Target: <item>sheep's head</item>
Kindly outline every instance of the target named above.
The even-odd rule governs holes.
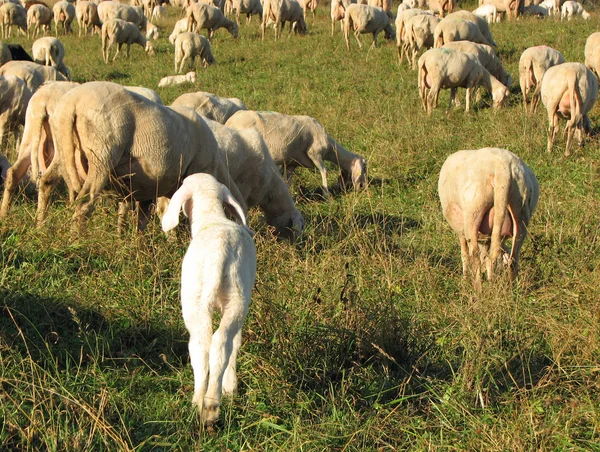
[[[151,42],[149,41],[147,41],[145,46],[145,50],[148,56],[153,56],[155,55],[155,51],[153,46]]]
[[[205,48],[202,55],[203,55],[202,61],[205,68],[215,63],[215,60],[213,55],[209,48]]]
[[[275,228],[275,233],[281,238],[293,240],[302,234],[305,224],[302,214],[295,208],[293,210],[272,216],[269,213],[265,211],[265,216],[267,223]]]
[[[591,16],[588,12],[584,10],[582,14],[582,16],[584,20],[588,20]]]
[[[501,86],[494,90],[492,94],[493,100],[493,108],[498,108],[503,106],[510,93],[509,89],[504,86]]]
[[[229,31],[233,37],[234,38],[238,38],[239,31],[239,27],[236,22],[232,22],[232,23],[229,27]]]
[[[338,181],[338,185],[342,190],[352,185],[355,190],[366,188],[367,182],[367,167],[366,162],[362,156],[353,160],[349,171],[342,169],[341,174]]]
[[[303,17],[302,16],[299,20],[294,23],[293,28],[294,32],[301,35],[305,35],[307,32],[307,28],[306,23]]]
[[[389,24],[385,27],[384,32],[385,39],[390,40],[395,40],[396,38],[396,34],[391,24]]]

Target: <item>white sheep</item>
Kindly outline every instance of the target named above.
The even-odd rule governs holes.
[[[479,28],[475,23],[462,19],[456,19],[448,16],[437,24],[434,33],[434,44],[436,48],[438,48],[449,42],[465,40],[466,41],[490,45],[489,41],[484,37]]]
[[[157,92],[151,89],[146,87],[136,86],[123,86],[130,92],[135,93],[148,99],[159,104],[163,105],[162,99],[160,97]]]
[[[581,16],[584,20],[588,20],[591,16],[588,12],[584,10],[583,6],[579,3],[575,1],[570,0],[566,1],[562,4],[561,13],[561,20],[568,19],[566,20],[571,20],[572,17],[577,16]]]
[[[205,4],[196,3],[189,6],[187,10],[187,14],[188,26],[187,31],[191,32],[194,22],[196,25],[194,30],[197,34],[202,29],[207,29],[209,34],[209,39],[211,39],[218,28],[226,28],[234,38],[238,38],[238,32],[239,28],[236,23],[224,16],[223,12],[219,8]]]
[[[102,25],[98,15],[98,6],[91,1],[79,0],[76,5],[76,17],[78,24],[80,38],[83,32],[86,37],[89,31],[91,35],[96,31],[100,34]]]
[[[595,74],[597,78],[600,77],[600,32],[595,32],[588,37],[586,41],[584,53],[585,57],[585,65]]]
[[[477,16],[484,18],[488,24],[495,23],[500,21],[496,6],[493,4],[486,4],[480,6],[471,12]]]
[[[392,1],[390,0],[367,0],[367,5],[369,6],[373,6],[381,8],[384,10],[390,19],[391,22],[395,19],[395,15],[392,11]]]
[[[240,20],[240,14],[246,14],[247,24],[249,24],[251,20],[252,15],[258,15],[261,22],[262,22],[263,8],[262,4],[260,0],[232,0],[232,10],[235,12],[236,20],[239,26]]]
[[[318,0],[302,0],[302,5],[304,12],[304,16],[306,16],[306,12],[307,10],[311,11],[313,19],[314,21],[315,15],[315,11],[318,5]]]
[[[172,105],[182,105],[190,108],[194,110],[199,114],[204,117],[222,124],[225,124],[230,117],[238,111],[247,109],[244,103],[239,98],[228,98],[220,97],[208,92],[194,92],[190,93],[186,93],[180,96],[173,101]]]
[[[505,13],[508,19],[512,18],[516,18],[520,12],[518,7],[523,5],[523,0],[479,0],[479,6],[487,4],[491,4],[495,5],[498,13]]]
[[[197,33],[185,32],[177,36],[174,43],[175,49],[174,63],[175,63],[175,72],[183,72],[184,65],[189,60],[190,69],[194,68],[195,57],[198,57],[204,67],[205,67],[216,62],[212,54],[209,40],[205,37]]]
[[[0,184],[4,182],[6,180],[7,174],[8,169],[11,167],[10,163],[6,157],[4,155],[0,154]]]
[[[416,69],[418,52],[422,48],[428,49],[433,47],[434,43],[434,29],[441,20],[435,16],[429,15],[417,15],[410,18],[405,21],[406,33],[406,39],[409,55],[409,59],[412,63],[411,68]]]
[[[67,79],[53,67],[49,66],[44,66],[34,62],[18,60],[13,60],[0,67],[0,75],[13,75],[23,80],[32,93],[36,91],[45,81],[66,81]]]
[[[195,71],[191,71],[183,75],[168,76],[161,78],[158,84],[158,87],[161,88],[169,86],[174,86],[184,84],[195,84],[197,79],[196,73]]]
[[[332,0],[330,5],[331,27],[331,36],[333,36],[336,21],[340,21],[341,30],[343,34],[344,27],[343,20],[345,16],[345,12],[348,5],[356,2],[356,0]]]
[[[418,86],[422,104],[426,112],[430,115],[437,106],[440,88],[451,88],[450,102],[447,110],[451,109],[458,87],[467,88],[466,103],[466,112],[469,112],[472,94],[478,86],[484,86],[492,95],[494,108],[501,106],[510,93],[507,87],[501,83],[486,70],[479,61],[476,55],[465,53],[444,48],[430,49],[421,56],[418,63]]]
[[[55,28],[55,35],[58,36],[58,23],[62,24],[62,34],[72,33],[71,26],[72,21],[75,19],[76,15],[75,6],[67,1],[60,1],[55,3],[53,7],[53,12]]]
[[[492,280],[499,259],[509,266],[511,281],[518,275],[520,250],[527,234],[527,227],[537,205],[539,194],[539,185],[533,172],[519,157],[507,150],[495,148],[484,148],[477,150],[464,150],[456,152],[448,157],[441,168],[438,185],[438,190],[444,217],[458,236],[461,249],[461,256],[464,276],[473,278],[473,283],[477,291],[481,291],[481,270],[483,264],[487,272],[488,280]],[[510,237],[514,240],[509,254],[503,247],[503,242]]]
[[[182,18],[175,23],[173,31],[169,37],[169,41],[173,44],[175,43],[175,40],[179,34],[183,33],[187,31],[188,22],[188,18]]]
[[[540,4],[542,5],[547,9],[549,16],[560,15],[560,6],[561,0],[545,0]]]
[[[477,16],[471,12],[466,10],[460,10],[452,13],[447,16],[443,20],[457,19],[461,19],[466,20],[473,23],[477,25],[481,33],[485,38],[488,41],[483,43],[495,47],[497,47],[490,30],[489,25],[485,19]]]
[[[442,18],[448,13],[452,13],[455,7],[454,0],[428,0],[427,5],[429,9],[433,12],[438,14]]]
[[[103,23],[101,31],[102,37],[102,51],[104,60],[108,64],[109,60],[110,50],[113,45],[117,44],[117,50],[113,58],[115,60],[119,53],[123,44],[127,44],[126,57],[130,58],[130,48],[132,44],[138,44],[143,47],[148,56],[154,56],[154,49],[152,43],[142,34],[137,26],[132,23],[119,19],[109,19]]]
[[[32,46],[32,55],[35,62],[42,65],[51,66],[55,68],[69,80],[71,79],[70,72],[63,62],[65,52],[63,44],[56,38],[52,37],[42,37],[35,41]]]
[[[395,21],[396,31],[397,49],[399,60],[399,64],[401,64],[405,54],[408,52],[408,42],[405,25],[406,21],[415,16],[420,15],[433,15],[431,12],[415,8],[401,11],[399,10]]]
[[[562,63],[549,68],[544,75],[541,84],[541,99],[547,110],[549,123],[547,151],[551,152],[558,128],[559,116],[568,120],[565,129],[567,137],[565,156],[569,156],[574,132],[577,131],[579,144],[583,146],[584,132],[589,132],[591,125],[587,114],[593,107],[598,95],[598,80],[592,72],[581,63]]]
[[[328,195],[327,170],[323,161],[327,160],[340,166],[341,172],[340,185],[349,187],[351,184],[356,190],[366,186],[366,163],[364,158],[349,151],[328,134],[323,126],[314,118],[307,116],[291,116],[275,112],[259,111],[238,111],[226,121],[226,126],[239,129],[248,128],[253,128],[259,131],[264,139],[275,164],[284,166],[289,180],[298,166],[309,168],[317,168],[321,174],[323,191]]]
[[[348,6],[345,15],[344,24],[344,33],[347,49],[350,50],[349,43],[349,39],[350,31],[352,31],[360,48],[363,48],[358,36],[363,33],[372,33],[373,37],[373,42],[371,48],[375,48],[378,35],[383,31],[386,39],[393,40],[396,38],[396,34],[390,22],[389,17],[382,8],[365,5],[353,4]]]
[[[50,32],[53,13],[46,5],[36,4],[31,6],[27,12],[27,22],[28,36],[33,38],[37,36],[41,28],[46,33]]]
[[[475,54],[482,65],[486,69],[505,86],[510,87],[513,81],[511,76],[503,67],[500,60],[492,47],[488,45],[475,43],[468,41],[455,41],[446,44],[441,48],[446,48],[466,53]]]
[[[120,19],[135,24],[140,30],[145,32],[148,39],[158,39],[158,28],[154,25],[148,22],[141,7],[132,6],[119,3],[112,1],[102,1],[99,5],[97,10],[100,21],[103,23],[110,19]]]
[[[158,21],[166,19],[167,15],[166,7],[163,5],[155,5],[152,11],[151,18],[152,21]]]
[[[177,226],[181,209],[189,217],[192,238],[182,264],[181,283],[182,316],[189,333],[189,352],[194,375],[194,393],[192,401],[197,407],[204,425],[211,425],[218,420],[221,395],[235,395],[237,388],[236,359],[242,341],[240,332],[251,301],[251,294],[256,275],[256,251],[250,232],[247,227],[244,211],[226,187],[207,174],[194,174],[187,177],[174,195],[162,220],[162,228],[166,232]],[[221,317],[219,326],[213,335],[213,313],[217,309]],[[228,219],[225,211],[230,212],[241,224]]]
[[[4,76],[0,76],[0,147],[3,145],[5,134],[10,131],[17,138],[19,134],[19,126],[24,126],[25,122],[25,114],[27,106],[32,94],[23,80],[15,76],[9,75]]]
[[[9,38],[12,32],[12,25],[16,25],[23,35],[25,35],[27,31],[27,13],[24,7],[11,3],[5,3],[0,6],[0,24],[2,28],[2,38],[4,39]]]
[[[143,9],[143,13],[147,18],[151,16],[153,12],[154,7],[158,5],[156,0],[141,0],[141,5]]]
[[[527,49],[522,53],[519,63],[519,76],[520,86],[523,97],[523,106],[527,112],[527,104],[531,102],[531,113],[535,112],[540,101],[541,82],[546,71],[551,67],[565,62],[563,55],[559,51],[547,46],[535,46]],[[534,91],[530,102],[528,99],[528,94],[533,89]]]
[[[307,30],[303,9],[299,2],[295,0],[264,0],[263,5],[263,13],[261,26],[262,40],[264,40],[265,32],[266,28],[269,23],[274,22],[275,28],[275,40],[279,39],[286,22],[290,22],[290,35],[292,31],[299,34],[306,34]]]

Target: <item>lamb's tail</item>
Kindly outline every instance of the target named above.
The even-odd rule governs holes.
[[[75,192],[81,191],[82,185],[77,167],[75,147],[76,133],[75,127],[76,117],[75,106],[69,105],[69,110],[63,113],[64,109],[55,112],[56,122],[61,128],[60,133],[53,133],[52,137],[56,154],[62,156],[69,184]]]
[[[161,222],[163,231],[167,232],[176,227],[179,223],[179,216],[182,209],[186,202],[193,196],[194,190],[193,184],[187,184],[184,182],[178,190],[174,194],[170,201],[167,209],[162,218]]]

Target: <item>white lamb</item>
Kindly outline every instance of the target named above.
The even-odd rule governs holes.
[[[62,34],[72,33],[71,24],[76,16],[75,6],[67,1],[60,1],[55,3],[53,7],[53,12],[55,28],[55,35],[58,36],[58,23],[62,24]]]
[[[406,29],[405,25],[406,21],[415,16],[420,15],[433,15],[432,13],[424,10],[418,9],[413,8],[408,10],[401,11],[399,10],[395,20],[396,32],[397,48],[399,60],[399,64],[401,64],[404,57],[404,55],[408,53],[408,41],[406,33]]]
[[[358,37],[359,34],[370,33],[373,35],[373,42],[371,48],[375,48],[379,33],[383,31],[386,39],[393,40],[396,38],[396,34],[390,22],[390,18],[382,8],[365,5],[353,4],[347,7],[344,21],[345,21],[344,33],[347,49],[350,50],[349,43],[349,39],[350,31],[352,31],[360,49],[362,45]]]
[[[188,107],[194,110],[202,116],[222,124],[225,124],[230,117],[238,111],[247,109],[244,103],[239,98],[228,98],[220,97],[208,92],[193,92],[191,93],[186,93],[180,96],[173,101],[172,106],[181,105]]]
[[[64,64],[63,60],[65,53],[64,46],[57,38],[51,37],[42,37],[35,41],[32,46],[32,55],[35,62],[44,65],[54,67],[69,80],[71,80],[70,70]]]
[[[584,10],[583,6],[579,2],[569,0],[563,3],[561,10],[561,20],[568,19],[566,20],[571,20],[572,17],[577,16],[582,16],[584,20],[588,20],[591,16],[588,12]]]
[[[102,26],[102,51],[104,60],[108,64],[109,60],[110,50],[116,43],[117,50],[113,58],[115,60],[119,53],[123,44],[127,44],[126,57],[130,58],[130,48],[132,44],[137,44],[144,48],[149,57],[154,55],[154,49],[152,43],[142,34],[137,26],[132,23],[119,19],[108,19]]]
[[[76,5],[76,16],[79,28],[79,37],[81,37],[82,31],[86,37],[88,33],[93,34],[96,30],[100,35],[101,31],[101,23],[98,14],[98,6],[91,1],[79,0]]]
[[[263,5],[263,13],[261,26],[262,36],[262,40],[264,40],[265,31],[268,24],[273,22],[275,26],[275,40],[279,39],[286,22],[290,22],[290,35],[292,31],[299,34],[306,34],[307,30],[303,9],[299,2],[295,0],[264,0]]]
[[[41,28],[44,33],[50,33],[53,12],[45,5],[37,4],[31,6],[27,12],[27,22],[28,36],[33,38],[37,36]]]
[[[522,53],[519,63],[519,74],[520,86],[523,97],[523,106],[527,112],[527,104],[531,102],[531,113],[535,112],[540,101],[541,83],[546,71],[551,67],[565,62],[563,55],[559,51],[547,46],[535,46],[527,49]],[[528,99],[528,94],[533,89],[534,91],[530,102]]]
[[[500,60],[492,47],[488,45],[475,43],[468,41],[455,41],[446,44],[441,48],[446,48],[466,53],[475,54],[482,65],[486,69],[505,86],[509,87],[513,81],[511,76],[503,67]]]
[[[166,232],[177,226],[182,208],[189,219],[192,239],[182,264],[181,285],[181,298],[183,319],[190,335],[189,352],[194,375],[194,395],[192,401],[197,407],[204,425],[211,425],[218,420],[221,395],[235,395],[237,388],[236,359],[242,341],[241,334],[242,326],[251,302],[251,294],[256,274],[256,252],[243,210],[227,188],[208,174],[198,173],[187,177],[174,195],[162,220],[162,228]],[[213,313],[217,309],[221,317],[219,326],[213,335]],[[240,224],[228,219],[225,211],[231,213]]]
[[[192,71],[182,75],[168,76],[164,77],[159,81],[158,86],[160,88],[169,86],[173,86],[190,83],[191,84],[195,84],[197,79],[196,72]]]
[[[549,123],[548,134],[548,142],[547,151],[551,152],[558,128],[559,116],[568,120],[565,129],[567,137],[565,156],[569,156],[574,132],[577,131],[579,144],[583,146],[584,132],[589,132],[591,124],[587,114],[593,107],[598,95],[598,80],[592,72],[581,63],[563,63],[549,68],[544,75],[541,85],[541,99],[547,110]]]
[[[183,72],[183,68],[188,59],[190,64],[190,69],[194,69],[195,58],[198,56],[204,67],[215,63],[214,57],[213,57],[209,40],[205,37],[199,34],[190,32],[185,32],[178,35],[174,42],[175,50],[175,55],[174,59],[176,72]]]
[[[197,34],[202,29],[207,29],[209,34],[209,39],[211,39],[218,28],[226,28],[234,38],[238,37],[239,26],[236,23],[224,16],[223,12],[219,8],[205,4],[196,3],[187,8],[187,14],[188,26],[187,30],[191,32],[194,22],[196,25],[194,30]]]
[[[600,77],[600,32],[593,33],[587,38],[584,52],[585,58],[585,65],[595,74],[597,78]]]
[[[500,259],[509,266],[511,280],[517,277],[519,267],[518,262],[521,247],[527,235],[527,227],[537,205],[539,194],[539,185],[533,172],[519,157],[507,150],[495,148],[485,148],[477,150],[465,150],[454,153],[448,157],[441,168],[438,186],[443,215],[459,238],[464,277],[472,277],[476,291],[481,291],[481,269],[484,264],[489,281],[493,279],[496,264]],[[510,237],[514,240],[509,254],[503,247],[503,241]]]
[[[486,4],[478,7],[473,12],[476,16],[484,18],[489,24],[493,23],[500,22],[500,17],[498,14],[496,6],[493,4]]]

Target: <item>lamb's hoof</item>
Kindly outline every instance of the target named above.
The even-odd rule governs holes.
[[[205,403],[202,413],[202,418],[203,424],[207,427],[211,427],[217,422],[219,415],[219,404],[211,403]]]

